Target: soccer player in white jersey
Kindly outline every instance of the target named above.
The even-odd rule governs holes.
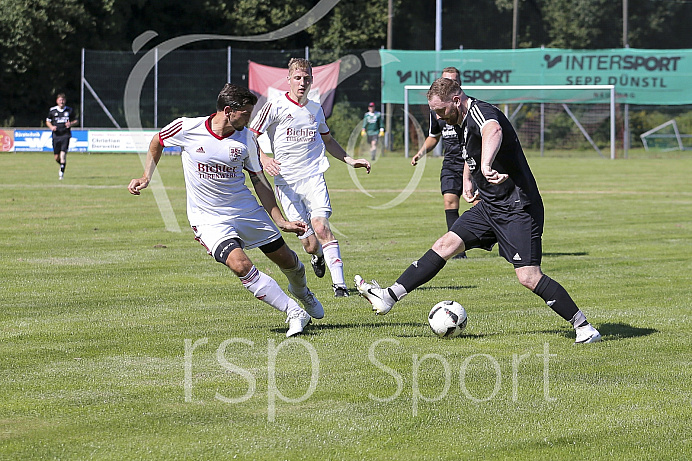
[[[187,214],[196,238],[217,261],[228,266],[254,296],[287,315],[288,330],[286,337],[301,333],[312,317],[320,319],[324,316],[323,307],[307,286],[305,267],[294,252],[286,245],[278,229],[300,235],[308,229],[305,223],[286,220],[276,202],[272,189],[263,172],[258,155],[259,149],[253,133],[245,129],[258,98],[247,89],[227,83],[217,97],[217,112],[211,116],[176,119],[154,136],[150,144],[143,176],[130,182],[128,189],[135,196],[148,186],[165,146],[180,146],[187,194]],[[278,266],[289,280],[288,290],[304,305],[304,309],[285,293],[273,278],[257,269],[243,250],[258,247]],[[243,170],[247,170],[262,208],[246,186]]]
[[[323,173],[329,168],[329,163],[324,153],[325,149],[335,158],[354,168],[365,168],[370,173],[370,163],[365,159],[352,159],[330,134],[321,105],[307,98],[313,81],[311,63],[304,59],[292,58],[288,66],[289,92],[267,102],[258,113],[249,128],[259,135],[266,132],[272,145],[273,159],[260,151],[260,158],[267,172],[273,176],[276,192],[288,219],[307,223],[309,228],[300,238],[306,252],[312,255],[311,263],[316,275],[321,278],[325,275],[325,259],[331,275],[335,297],[348,297],[339,245],[330,228],[328,219],[333,214]]]

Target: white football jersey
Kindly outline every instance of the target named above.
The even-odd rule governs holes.
[[[320,134],[328,134],[329,130],[322,107],[319,103],[309,100],[304,106],[291,99],[287,93],[265,103],[250,125],[250,129],[255,132],[258,136],[266,132],[271,143],[274,157],[280,164],[280,175],[275,177],[275,184],[290,184],[302,179],[325,172],[329,167],[329,163],[325,155],[325,146]]]
[[[254,134],[247,128],[224,137],[220,137],[211,130],[212,115],[208,117],[186,118],[177,119],[162,129],[159,134],[163,147],[178,146],[182,148],[182,159],[187,195],[187,212],[189,221],[192,226],[226,222],[238,216],[242,216],[261,207],[255,197],[245,184],[245,176],[243,169],[253,172],[262,172],[257,144]]]

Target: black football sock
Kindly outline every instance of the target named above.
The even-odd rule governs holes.
[[[459,210],[457,209],[445,209],[445,214],[447,227],[448,231],[449,231],[454,223],[455,223],[459,216]]]
[[[60,166],[60,172],[63,173],[64,173],[66,165],[65,163],[61,163]]]
[[[566,320],[572,323],[580,311],[566,290],[557,282],[544,274],[536,286],[533,292],[543,299],[549,307]],[[584,317],[584,323],[576,326],[581,326],[586,323]]]
[[[446,261],[430,248],[418,261],[413,262],[396,281],[405,288],[408,293],[431,280],[445,266]]]

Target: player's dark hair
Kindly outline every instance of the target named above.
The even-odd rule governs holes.
[[[252,93],[249,89],[234,84],[226,83],[217,97],[217,110],[222,111],[227,106],[234,110],[238,110],[248,104],[255,105],[257,102],[257,96]]]
[[[456,81],[445,78],[440,78],[434,81],[427,93],[427,99],[431,100],[433,96],[438,96],[443,101],[450,101],[453,96],[458,95],[462,93],[461,87]]]
[[[461,75],[459,70],[455,67],[447,67],[442,70],[443,75],[445,73],[455,74],[456,75],[457,83],[461,83]]]
[[[306,59],[300,58],[291,58],[288,64],[289,76],[295,69],[300,69],[304,70],[312,76],[312,66],[310,62]]]

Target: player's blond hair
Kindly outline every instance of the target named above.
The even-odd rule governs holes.
[[[310,62],[306,59],[300,58],[291,58],[288,64],[288,70],[290,76],[296,69],[300,69],[306,71],[310,75],[312,75],[312,66]]]

